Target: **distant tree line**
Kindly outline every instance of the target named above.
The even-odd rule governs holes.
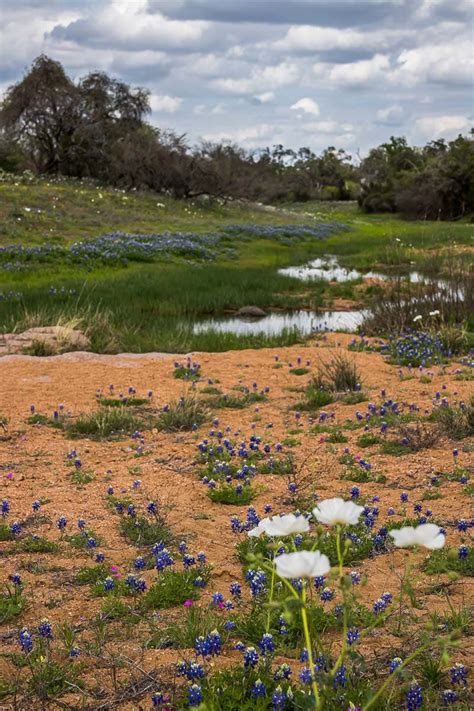
[[[80,178],[91,178],[119,187],[165,191],[182,198],[204,195],[229,199],[244,199],[268,202],[319,199],[337,200],[358,199],[362,210],[400,212],[410,218],[437,219],[456,219],[474,211],[474,133],[447,143],[443,140],[432,141],[422,148],[410,147],[404,138],[395,138],[375,148],[356,167],[350,155],[331,146],[318,155],[305,146],[294,152],[280,145],[258,151],[247,151],[237,145],[204,141],[194,146],[189,145],[185,136],[151,126],[146,120],[150,110],[149,91],[132,87],[101,72],[93,72],[76,82],[71,80],[60,63],[42,55],[36,59],[23,79],[9,88],[0,106],[0,169],[14,172],[30,169],[39,174],[57,174]]]

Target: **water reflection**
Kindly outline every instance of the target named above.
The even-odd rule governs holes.
[[[291,312],[279,313],[272,313],[259,319],[254,319],[234,317],[209,319],[194,324],[193,329],[194,333],[200,333],[212,330],[222,333],[233,333],[237,335],[253,335],[258,334],[277,335],[286,330],[296,330],[303,335],[308,335],[317,331],[335,331],[340,330],[352,332],[357,330],[368,312],[364,310],[344,311],[333,311],[315,312],[299,310]]]

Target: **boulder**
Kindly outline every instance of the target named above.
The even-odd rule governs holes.
[[[257,306],[245,306],[240,308],[237,312],[237,316],[250,317],[255,318],[259,318],[263,317],[267,315],[264,310]]]
[[[34,355],[41,350],[41,355],[53,355],[69,351],[86,350],[90,347],[90,341],[82,331],[62,326],[48,326],[31,328],[21,333],[14,333],[0,334],[0,355],[21,354],[29,353]]]

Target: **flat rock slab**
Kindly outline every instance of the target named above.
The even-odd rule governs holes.
[[[39,344],[44,344],[45,350],[51,351],[51,355],[62,353],[66,351],[84,350],[90,347],[90,341],[82,331],[60,326],[49,326],[47,327],[37,327],[31,328],[21,333],[9,333],[0,335],[0,355],[23,354],[30,352],[34,353],[35,347]]]

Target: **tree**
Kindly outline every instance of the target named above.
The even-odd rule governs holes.
[[[23,146],[30,156],[39,172],[56,172],[64,159],[63,150],[75,128],[76,108],[78,92],[74,84],[67,76],[61,64],[41,54],[36,60],[27,75],[18,83],[9,88],[0,108],[0,126],[9,139]]]

